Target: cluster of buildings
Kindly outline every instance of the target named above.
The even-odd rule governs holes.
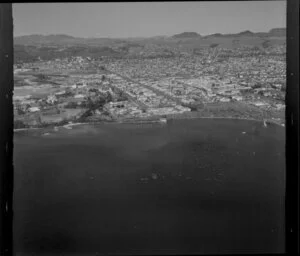
[[[153,91],[159,90],[164,93],[184,102],[195,102],[200,101],[204,103],[215,102],[242,101],[246,101],[250,104],[261,106],[268,106],[278,108],[284,105],[286,81],[286,65],[284,51],[281,55],[275,55],[265,54],[252,56],[234,57],[230,57],[225,61],[218,61],[218,58],[213,62],[203,64],[203,58],[196,55],[185,57],[146,59],[121,59],[115,60],[105,63],[108,70],[125,78],[129,78],[133,80],[137,83],[148,87],[152,87]]]
[[[276,116],[284,119],[286,76],[285,48],[275,47],[263,54],[257,54],[257,50],[253,48],[253,55],[250,48],[226,49],[220,49],[216,56],[212,56],[212,50],[208,48],[202,50],[200,54],[176,55],[167,57],[158,56],[154,58],[142,57],[132,58],[104,58],[98,59],[75,57],[15,65],[15,92],[14,97],[15,119],[27,126],[45,125],[82,120],[89,121],[106,120],[121,120],[131,118],[150,118],[155,116],[159,117],[196,111],[202,107],[211,104],[223,104],[229,102],[242,102],[262,110],[281,114]]]

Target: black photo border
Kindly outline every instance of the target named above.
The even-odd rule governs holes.
[[[12,101],[13,91],[13,28],[12,3],[1,3],[0,6],[0,256],[5,255],[13,255],[13,182],[14,178],[13,159],[13,105]],[[286,108],[286,216],[285,230],[286,238],[286,253],[291,254],[295,253],[299,254],[299,0],[287,0],[287,73]]]

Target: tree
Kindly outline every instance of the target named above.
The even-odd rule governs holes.
[[[218,46],[220,44],[215,43],[211,43],[213,44],[210,44],[210,48],[214,48]]]
[[[66,109],[71,108],[76,108],[77,107],[77,103],[75,102],[68,102],[65,106]]]
[[[17,109],[18,115],[23,115],[26,113],[20,108],[22,107],[18,107]]]
[[[267,40],[262,43],[263,48],[268,48],[270,45],[270,40]]]
[[[118,97],[117,101],[124,101],[128,100],[128,98],[121,90],[118,94]]]
[[[17,129],[26,128],[26,126],[23,121],[19,120],[15,120],[14,123],[14,129]]]
[[[261,84],[257,83],[253,85],[252,88],[254,89],[261,88],[263,86]]]
[[[41,80],[47,80],[48,78],[49,77],[44,74],[37,74],[36,77]]]
[[[108,92],[108,94],[106,98],[106,103],[110,102],[114,99],[113,98],[110,92]]]

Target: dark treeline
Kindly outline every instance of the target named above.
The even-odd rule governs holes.
[[[24,63],[37,61],[40,57],[41,60],[51,60],[59,58],[64,58],[80,56],[85,57],[91,57],[95,58],[104,56],[115,57],[121,57],[123,53],[115,50],[109,47],[104,46],[98,47],[76,46],[64,47],[66,48],[46,47],[27,46],[21,45],[14,45],[14,63],[18,64],[19,63]]]

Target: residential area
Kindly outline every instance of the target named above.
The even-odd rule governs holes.
[[[14,98],[14,108],[15,128],[55,126],[78,122],[86,122],[142,120],[162,120],[162,118],[197,117],[225,117],[270,120],[284,125],[286,74],[285,46],[274,45],[265,49],[254,47],[242,47],[231,49],[216,47],[208,47],[195,51],[183,51],[171,49],[166,47],[165,52],[172,53],[171,56],[151,55],[147,52],[135,53],[122,58],[110,57],[93,58],[89,57],[80,57],[59,58],[47,61],[43,60],[18,64],[14,66],[15,83]]]

